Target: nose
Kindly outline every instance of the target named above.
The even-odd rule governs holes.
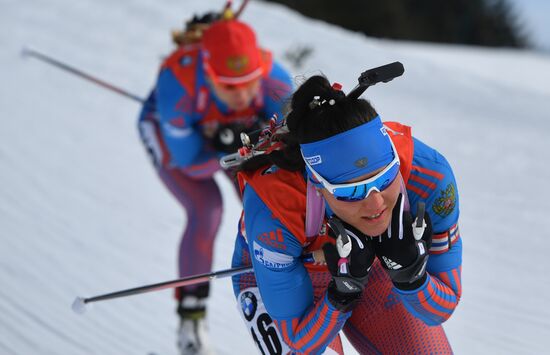
[[[361,206],[364,211],[375,213],[379,212],[381,210],[384,203],[384,199],[382,193],[381,193],[377,191],[372,191],[368,196],[366,199],[362,200],[362,206]]]
[[[238,99],[244,101],[248,100],[248,95],[249,97],[248,91],[244,88],[239,88],[241,89],[236,89],[234,93],[236,99]]]

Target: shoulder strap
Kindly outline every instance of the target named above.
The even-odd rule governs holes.
[[[240,188],[242,193],[246,184],[250,185],[274,215],[302,244],[306,244],[307,238],[305,233],[306,207],[306,192],[307,186],[300,172],[292,172],[282,169],[277,169],[271,173],[269,165],[252,172],[239,172],[238,176]]]

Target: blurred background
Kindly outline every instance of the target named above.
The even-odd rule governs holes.
[[[309,17],[322,20],[350,30],[360,32],[371,37],[429,42],[501,47],[550,49],[550,39],[548,15],[550,11],[549,1],[541,0],[395,0],[390,1],[378,0],[353,0],[343,1],[319,0],[267,0],[285,5]]]

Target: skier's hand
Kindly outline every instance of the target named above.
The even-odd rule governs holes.
[[[250,134],[251,132],[256,131],[265,126],[265,123],[259,117],[255,117],[253,123],[246,124],[238,123],[220,124],[217,129],[212,138],[212,143],[215,149],[218,151],[226,153],[235,153],[242,145],[240,134],[243,132]]]
[[[428,251],[431,245],[432,235],[432,227],[429,215],[425,212],[423,203],[419,203],[417,212],[424,215],[423,220],[417,224],[417,220],[413,220],[410,212],[404,210],[403,194],[400,194],[393,209],[390,226],[381,236],[373,238],[373,245],[376,255],[394,283],[395,287],[404,290],[411,290],[416,289],[422,285],[426,278],[426,265],[428,258]]]
[[[222,125],[220,124],[217,130],[212,138],[212,143],[214,147],[217,151],[228,153],[235,153],[241,146],[240,133],[247,130],[245,126],[240,124],[228,124]]]
[[[368,279],[368,273],[373,262],[375,255],[371,245],[373,243],[367,237],[350,225],[334,217],[329,220],[329,235],[336,239],[336,245],[329,243],[323,244],[323,250],[326,263],[329,270],[333,277],[328,288],[328,295],[329,299],[334,306],[340,310],[345,311],[350,311],[360,297]],[[346,258],[342,257],[338,250],[349,250],[349,246],[351,249]]]

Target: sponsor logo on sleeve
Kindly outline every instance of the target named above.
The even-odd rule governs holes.
[[[292,256],[272,251],[265,248],[260,245],[254,241],[253,244],[254,252],[254,256],[257,261],[263,265],[269,268],[274,269],[283,269],[293,265],[294,259]]]

